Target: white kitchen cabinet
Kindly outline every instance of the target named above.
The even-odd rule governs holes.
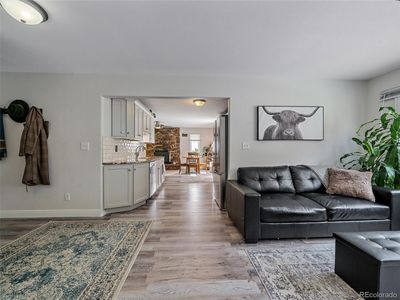
[[[146,112],[144,112],[143,123],[143,129],[144,133],[149,133],[149,117],[150,117],[148,113]]]
[[[135,137],[135,105],[134,101],[128,100],[127,101],[127,128],[126,137],[132,139],[136,138]]]
[[[133,205],[134,194],[133,165],[110,165],[103,167],[103,189],[104,209],[108,209],[112,208],[123,207]]]
[[[156,177],[157,189],[161,186],[164,181],[164,161],[162,160],[157,160],[156,163]]]
[[[150,117],[150,124],[149,141],[151,143],[155,143],[155,119],[152,117]]]
[[[135,104],[135,129],[134,138],[137,140],[142,140],[143,138],[143,131],[144,133],[143,126],[144,112],[142,108],[139,105]]]
[[[111,129],[112,137],[116,137],[129,138],[133,139],[135,136],[135,106],[134,101],[122,98],[112,98],[111,101],[111,124],[112,128]]]
[[[134,204],[136,204],[148,199],[149,197],[149,189],[150,191],[149,182],[149,163],[140,163],[134,165]]]
[[[127,125],[127,100],[125,99],[117,98],[113,98],[111,101],[111,125],[112,127],[111,132],[113,137],[126,137]]]
[[[145,112],[144,123],[144,132],[148,133],[149,135],[151,132],[152,128],[151,123],[154,122],[154,119],[151,113],[149,112]]]
[[[105,122],[109,127],[111,124],[111,129],[102,130],[103,133],[108,131],[108,136],[111,132],[111,137],[120,138],[124,138],[132,140],[135,140],[146,143],[155,143],[155,121],[153,117],[146,107],[139,101],[132,98],[111,98],[110,110],[108,110],[108,114],[105,114]]]
[[[128,98],[111,98],[111,122],[107,123],[111,124],[111,136],[117,138],[127,138],[125,139],[135,140],[146,143],[155,143],[155,121],[152,115],[140,101]],[[107,132],[110,132],[109,128]],[[107,130],[103,130],[105,133]]]

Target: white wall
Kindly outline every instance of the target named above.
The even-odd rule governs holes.
[[[95,214],[100,210],[101,150],[100,98],[108,95],[228,97],[230,98],[230,140],[229,177],[234,179],[238,166],[294,164],[335,164],[342,154],[354,149],[350,138],[365,116],[366,83],[361,81],[272,80],[257,78],[197,76],[103,75],[45,74],[25,73],[1,73],[1,105],[5,105],[14,99],[20,98],[44,109],[45,118],[50,121],[49,155],[51,185],[31,187],[27,193],[21,181],[24,164],[23,158],[17,156],[22,125],[14,123],[6,117],[5,125],[9,157],[4,161],[0,161],[0,205],[3,215],[16,215],[15,210],[52,210],[47,214]],[[325,141],[270,141],[260,142],[256,141],[256,105],[325,105]],[[88,141],[92,144],[89,152],[81,152],[79,146],[80,141]],[[241,150],[241,144],[244,140],[250,143],[250,150]],[[71,192],[71,202],[64,201],[64,192]]]
[[[189,144],[190,134],[199,134],[200,136],[200,152],[203,147],[208,146],[213,143],[213,128],[180,128],[180,149],[181,161],[183,161],[182,157],[187,156],[187,153],[190,152],[190,148]],[[182,137],[182,134],[187,134],[187,137]]]
[[[367,110],[366,119],[367,120],[373,119],[379,115],[378,109],[384,104],[382,102],[378,101],[381,91],[389,89],[400,86],[400,69],[391,72],[387,74],[372,79],[367,82],[367,101],[366,106]],[[385,102],[385,105],[389,105],[394,106],[394,100]]]

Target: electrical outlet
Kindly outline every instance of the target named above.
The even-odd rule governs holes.
[[[64,200],[66,201],[70,201],[71,200],[71,196],[70,193],[65,193],[64,196]]]
[[[86,141],[85,142],[81,142],[80,145],[81,152],[82,151],[89,151],[90,149],[90,143]]]
[[[250,143],[248,142],[242,142],[242,150],[246,150],[250,149]]]

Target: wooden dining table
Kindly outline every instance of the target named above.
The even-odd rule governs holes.
[[[186,165],[187,173],[190,173],[190,165],[196,164],[196,173],[199,174],[200,172],[200,156],[185,156],[182,158],[186,159]],[[189,161],[192,161],[190,160],[195,161],[194,163]]]

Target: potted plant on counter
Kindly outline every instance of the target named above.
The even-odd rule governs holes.
[[[340,161],[345,168],[352,169],[357,169],[363,171],[370,171],[373,173],[372,182],[375,194],[388,200],[389,206],[395,205],[400,208],[400,115],[393,107],[382,107],[378,110],[382,113],[380,117],[361,125],[356,134],[357,135],[351,139],[362,148],[358,151],[346,154],[341,157]],[[392,224],[392,230],[396,229],[400,229],[400,221],[399,224]]]

